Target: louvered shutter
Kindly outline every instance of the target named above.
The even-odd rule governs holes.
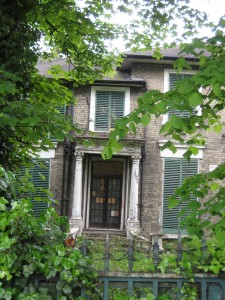
[[[190,74],[183,74],[169,73],[169,88],[170,90],[174,88],[175,87],[177,82],[182,79],[190,77],[192,77],[192,75]],[[190,112],[186,111],[181,112],[180,110],[172,110],[168,112],[168,116],[169,118],[173,115],[175,115],[179,117],[188,117],[190,114]]]
[[[124,116],[124,110],[125,92],[115,91],[96,91],[96,103],[95,124],[95,130],[98,131],[107,131],[114,127],[115,125],[115,121],[120,118]]]
[[[114,128],[115,126],[115,121],[118,119],[122,118],[124,115],[124,108],[125,92],[111,92],[111,113],[110,128]]]
[[[182,185],[182,181],[186,178],[192,176],[198,172],[198,159],[191,159],[189,163],[186,159],[174,158],[165,158],[164,173],[164,183],[163,206],[163,233],[178,233],[178,225],[179,221],[177,217],[178,213],[182,208],[186,207],[186,203],[182,203],[181,205],[171,209],[168,208],[168,199],[174,192],[176,188]],[[181,217],[184,218],[185,216]]]
[[[64,105],[62,106],[57,106],[55,107],[59,112],[61,115],[65,115],[66,113],[66,106]],[[53,142],[57,142],[58,141],[56,137],[52,136],[51,137],[51,141]]]
[[[98,131],[103,131],[108,130],[109,111],[110,101],[110,93],[107,91],[96,91],[96,105],[95,124],[95,130]]]
[[[48,206],[48,205],[47,201],[42,201],[34,198],[36,198],[41,197],[46,198],[46,193],[43,191],[41,189],[45,189],[45,190],[49,189],[49,178],[50,164],[50,160],[48,159],[39,159],[34,163],[34,167],[31,169],[32,181],[32,182],[35,188],[42,188],[39,190],[32,194],[32,200],[34,212],[35,216],[39,216],[43,210],[45,210]]]
[[[66,106],[64,105],[62,106],[56,106],[56,108],[60,113],[60,114],[64,115],[66,112]]]

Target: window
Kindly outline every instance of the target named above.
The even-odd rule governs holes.
[[[165,92],[170,90],[173,89],[178,81],[183,79],[185,78],[192,77],[194,73],[195,72],[188,72],[178,74],[172,70],[165,70],[164,75],[164,90]],[[175,115],[181,117],[188,117],[190,114],[190,112],[186,111],[181,112],[180,110],[171,110],[173,111],[169,111],[167,115],[164,115],[163,120],[163,124],[173,115]]]
[[[48,202],[35,199],[36,198],[41,197],[46,198],[46,193],[43,191],[49,189],[50,161],[51,160],[45,159],[38,159],[35,163],[33,168],[31,170],[31,179],[34,186],[34,187],[40,189],[33,193],[32,196],[33,200],[32,200],[34,212],[36,216],[39,216],[43,210],[45,210],[48,206]]]
[[[105,87],[92,87],[91,96],[90,124],[90,130],[95,131],[108,131],[112,128],[114,128],[116,120],[121,118],[129,113],[130,103],[130,92],[129,88],[119,88],[111,87],[110,89]]]
[[[56,108],[59,112],[60,114],[65,115],[66,113],[66,106],[64,105],[62,106],[56,106]]]
[[[186,207],[186,203],[182,203],[181,205],[171,209],[168,208],[168,199],[174,192],[177,187],[181,186],[184,179],[198,173],[198,159],[191,159],[189,163],[185,158],[164,158],[164,187],[163,196],[163,233],[170,233],[168,234],[178,233],[178,225],[179,221],[177,217],[178,213],[182,208]]]
[[[55,107],[61,115],[65,115],[66,113],[66,105],[62,105],[64,106],[57,106]],[[51,137],[51,141],[53,142],[57,142],[58,141],[56,137],[52,136]]]
[[[169,90],[173,89],[178,81],[183,79],[185,78],[192,77],[192,74],[183,74],[185,73],[179,74],[173,73],[169,73]],[[175,115],[181,117],[188,117],[190,114],[190,112],[186,111],[181,112],[180,110],[171,110],[173,111],[169,111],[168,116],[169,119],[171,115]]]
[[[48,202],[41,199],[42,198],[47,198],[45,190],[49,190],[50,169],[50,160],[48,159],[38,159],[34,162],[34,166],[30,169],[30,174],[29,179],[37,190],[33,193],[29,194],[32,199],[33,208],[35,216],[39,216],[43,210],[45,210],[48,206]],[[25,170],[22,166],[21,170],[23,175]]]

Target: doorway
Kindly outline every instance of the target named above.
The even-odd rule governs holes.
[[[90,189],[90,195],[89,218],[89,227],[108,229],[106,228],[120,229],[121,221],[122,194],[123,176],[123,162],[119,161],[92,161],[92,169]]]

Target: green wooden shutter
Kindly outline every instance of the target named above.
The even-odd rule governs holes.
[[[66,112],[66,106],[64,105],[62,106],[56,106],[56,108],[60,113],[60,114],[64,115]]]
[[[64,106],[57,106],[55,107],[59,112],[61,115],[65,115],[66,113],[66,105],[62,105]],[[51,137],[51,141],[53,142],[57,142],[58,141],[56,137],[52,136]]]
[[[31,179],[33,184],[35,188],[40,188],[40,190],[38,190],[34,193],[32,195],[32,202],[35,216],[39,216],[43,210],[45,210],[48,206],[48,202],[46,201],[40,200],[37,198],[41,197],[46,198],[46,194],[42,189],[46,189],[45,190],[49,189],[50,165],[50,160],[48,159],[37,159],[39,160],[35,161],[34,166],[31,170]]]
[[[109,118],[109,113],[110,97],[110,93],[107,91],[96,91],[96,104],[95,123],[95,130],[98,131],[103,131],[108,130],[108,126],[109,126],[108,122]]]
[[[179,74],[173,73],[169,73],[169,88],[170,90],[173,89],[178,81],[183,79],[185,78],[189,78],[193,76],[192,74],[185,74],[183,73]]]
[[[122,118],[124,115],[124,108],[125,96],[125,92],[111,92],[111,121],[110,128],[114,128],[115,126],[115,121],[118,119]]]
[[[192,77],[192,75],[190,74],[184,74],[169,73],[169,88],[170,90],[174,88],[175,87],[177,82],[182,79],[190,77]],[[168,116],[169,118],[173,115],[175,115],[179,117],[188,117],[190,114],[190,112],[186,111],[181,112],[180,110],[173,110],[168,112]]]
[[[95,130],[98,131],[107,131],[114,127],[116,119],[118,119],[124,116],[124,108],[125,96],[125,92],[117,91],[96,91],[96,102],[95,123]]]
[[[182,203],[180,207],[178,206],[172,209],[168,209],[168,199],[174,192],[177,187],[181,186],[183,180],[188,177],[192,176],[198,172],[198,159],[191,159],[189,163],[186,159],[174,158],[165,158],[164,173],[164,182],[163,205],[163,233],[178,233],[178,225],[179,221],[177,217],[178,213],[182,208],[186,207],[186,203]]]

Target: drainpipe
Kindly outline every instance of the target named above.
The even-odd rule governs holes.
[[[139,217],[140,227],[142,227],[142,215],[143,199],[143,181],[144,175],[143,177],[144,169],[144,162],[146,157],[145,146],[144,144],[141,149],[141,153],[140,170],[140,183],[141,181],[140,190],[140,194],[139,211]],[[146,140],[146,135],[147,127],[144,127],[144,140]]]
[[[74,150],[74,144],[71,142],[69,142],[68,152],[67,157],[67,174],[66,191],[66,216],[69,217],[70,205],[71,188],[71,184],[72,168],[73,165],[72,162]]]
[[[61,215],[69,217],[68,216],[69,208],[70,192],[70,188],[71,168],[71,162],[72,150],[73,146],[71,142],[66,139],[65,139],[63,144],[64,148],[63,161],[63,169],[62,188],[62,200],[61,211]],[[67,107],[66,114],[71,116],[71,122],[73,122],[74,105],[72,103],[68,109]],[[70,85],[73,94],[74,96],[74,89],[73,85]]]
[[[61,191],[62,196],[61,213],[62,216],[65,216],[66,214],[66,205],[67,207],[66,202],[65,192],[66,186],[65,188],[66,181],[65,183],[66,173],[66,166],[68,151],[68,142],[65,138],[63,146],[64,147],[63,162],[63,170],[62,187],[62,193]]]
[[[143,198],[143,183],[144,163],[145,157],[146,159],[146,154],[145,150],[146,144],[141,148],[141,153],[140,170],[140,180],[141,184],[140,189],[140,194],[139,211],[139,217],[140,227],[142,227],[142,216]],[[147,132],[147,127],[144,127],[144,140],[146,140]],[[148,91],[147,84],[145,81],[144,88],[144,92]]]

